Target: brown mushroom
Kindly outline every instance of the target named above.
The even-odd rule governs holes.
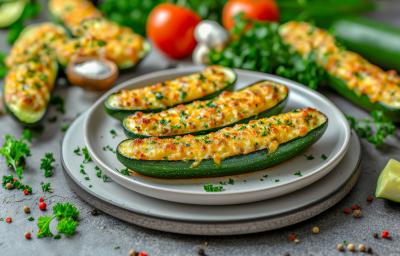
[[[87,90],[102,91],[109,89],[114,83],[118,76],[118,69],[115,63],[111,61],[104,58],[96,57],[78,57],[72,61],[68,64],[66,73],[68,79],[72,84],[77,85]]]

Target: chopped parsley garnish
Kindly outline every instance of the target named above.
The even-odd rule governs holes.
[[[111,146],[107,145],[103,147],[103,151],[107,151],[107,150],[113,153],[117,153],[116,152]]]
[[[360,137],[365,139],[369,142],[373,144],[377,147],[383,144],[386,138],[386,137],[394,135],[396,131],[396,127],[393,122],[386,117],[382,111],[372,111],[371,113],[372,119],[364,118],[366,119],[357,119],[351,116],[346,116],[349,122],[351,127]]]
[[[62,97],[55,95],[56,96],[52,96],[50,100],[50,104],[56,107],[54,108],[59,112],[63,114],[65,113],[65,106],[64,99]]]
[[[117,137],[118,136],[117,132],[113,129],[110,130],[110,134],[111,134],[113,139]]]
[[[52,164],[56,161],[55,160],[53,154],[54,153],[46,153],[44,157],[41,160],[40,169],[44,171],[44,177],[50,177],[54,174],[53,173],[54,168]]]
[[[30,193],[28,194],[32,194],[32,188],[28,185],[26,185],[21,182],[12,175],[8,175],[10,176],[3,176],[2,179],[2,184],[3,188],[6,188],[7,184],[11,184],[11,189],[15,189],[14,188],[21,190],[26,190]]]
[[[30,149],[24,138],[17,140],[13,135],[5,134],[5,140],[2,147],[0,149],[0,154],[4,156],[6,161],[6,164],[16,172],[17,176],[21,179],[23,175],[24,168],[24,164],[26,157],[30,156]]]
[[[32,132],[30,130],[26,129],[24,129],[22,133],[22,139],[28,142],[31,142],[32,140]]]
[[[53,191],[51,187],[51,183],[43,183],[42,181],[41,186],[43,192],[47,192],[52,193]]]
[[[203,187],[206,192],[220,192],[224,190],[224,189],[222,185],[214,185],[210,183],[206,184]]]
[[[228,183],[228,184],[233,185],[234,185],[235,181],[231,178],[229,178]]]
[[[275,179],[275,182],[280,182],[280,180],[279,179]]]
[[[298,171],[293,174],[293,175],[301,177],[302,176],[303,176],[301,172],[302,171]]]
[[[53,208],[53,215],[49,216],[40,216],[37,223],[39,230],[37,234],[38,238],[48,237],[52,237],[54,236],[50,229],[50,223],[54,220],[58,220],[56,227],[57,232],[58,230],[58,235],[63,234],[66,236],[71,236],[75,234],[78,223],[79,212],[77,208],[73,205],[69,203],[57,203]]]
[[[322,160],[326,160],[328,157],[324,154],[322,154],[321,157]]]
[[[79,156],[83,155],[81,154],[81,150],[79,146],[77,146],[76,150],[75,148],[73,152],[78,156]]]
[[[57,116],[52,116],[54,117],[49,117],[48,120],[49,123],[55,123],[57,120]]]
[[[28,219],[28,221],[34,221],[36,219],[32,216],[31,215]]]
[[[162,100],[164,97],[160,92],[156,92],[155,95],[156,99],[158,100]]]
[[[66,123],[62,124],[60,129],[62,132],[66,132],[69,128],[70,124]]]
[[[314,158],[314,156],[310,154],[311,155],[303,155],[305,156],[307,160],[313,160]]]
[[[82,163],[80,166],[80,173],[84,175],[86,175],[87,174],[85,170],[85,167]]]
[[[117,169],[115,170],[126,176],[129,176],[130,174],[129,169],[127,168],[126,168],[119,170]]]
[[[88,147],[84,147],[83,146],[82,151],[84,158],[83,163],[88,163],[92,161],[92,159],[87,148]]]

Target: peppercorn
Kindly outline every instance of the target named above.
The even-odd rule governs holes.
[[[368,247],[367,250],[368,255],[369,254],[373,254],[373,251],[371,247]]]
[[[131,249],[128,254],[130,256],[138,256],[139,253],[135,250],[133,249]]]
[[[346,250],[345,249],[344,245],[340,243],[341,244],[337,244],[337,250],[342,252]]]
[[[138,256],[148,256],[148,253],[144,251],[140,251],[142,252],[139,252]]]
[[[291,256],[289,252],[285,252],[284,255],[285,256]]]
[[[23,211],[27,214],[29,214],[31,211],[29,207],[28,206],[24,206],[23,209]]]
[[[6,183],[5,186],[6,189],[9,190],[13,189],[14,187],[15,186],[11,183]]]
[[[294,241],[296,238],[296,234],[294,233],[290,233],[288,236],[288,240],[290,241]]]
[[[312,229],[312,233],[315,234],[321,233],[320,232],[320,228],[318,226],[314,226]]]
[[[355,210],[359,210],[362,208],[357,204],[353,204],[351,207],[351,208],[353,211]]]
[[[381,237],[386,239],[390,238],[390,233],[386,230],[384,230],[383,232],[382,230]]]
[[[353,211],[353,217],[356,218],[361,218],[362,217],[362,213],[361,210],[357,209]]]
[[[360,252],[366,252],[366,246],[363,244],[359,244],[358,249]]]
[[[40,197],[39,200],[39,202],[44,202],[44,198],[42,197]]]
[[[30,240],[31,240],[32,237],[30,232],[26,232],[25,235],[25,239]]]
[[[371,203],[373,201],[374,197],[372,195],[368,195],[367,198],[367,202]]]
[[[352,252],[355,252],[355,245],[351,243],[350,242],[347,246],[347,249]]]
[[[294,239],[294,243],[296,243],[296,244],[300,242],[300,240],[296,238]]]
[[[347,215],[351,213],[349,212],[352,211],[348,208],[344,208],[343,211],[343,213]]]
[[[198,256],[206,256],[205,251],[203,248],[199,248],[197,251]]]
[[[5,219],[6,223],[10,224],[11,222],[12,224],[12,218],[10,217],[6,217]]]
[[[373,233],[373,237],[376,239],[380,238],[379,237],[378,233]]]
[[[24,195],[29,195],[30,193],[28,189],[24,189],[23,191]]]
[[[45,211],[47,207],[47,204],[44,202],[39,202],[39,208],[40,210]]]

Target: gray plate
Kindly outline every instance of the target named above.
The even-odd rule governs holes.
[[[69,184],[76,193],[91,205],[111,215],[131,223],[148,228],[176,233],[202,235],[223,235],[246,234],[275,229],[294,224],[312,217],[324,211],[338,202],[348,193],[357,181],[359,174],[358,168],[361,152],[360,144],[356,135],[352,133],[350,143],[350,148],[341,162],[327,175],[318,181],[298,191],[273,199],[240,205],[210,206],[192,205],[169,202],[145,196],[127,189],[114,182],[105,182],[95,176],[94,163],[85,164],[85,168],[90,180],[85,180],[85,176],[81,174],[79,166],[82,162],[82,157],[76,155],[72,152],[77,146],[84,147],[84,139],[83,124],[86,114],[82,114],[69,128],[64,138],[62,146],[62,159],[65,172]]]
[[[136,88],[199,71],[203,67],[188,67],[156,72],[128,80],[99,99],[88,112],[85,124],[85,142],[94,161],[116,182],[127,188],[139,193],[160,199],[181,203],[211,205],[220,205],[248,203],[277,197],[305,187],[326,175],[340,162],[348,149],[350,137],[350,129],[347,121],[343,114],[329,99],[317,92],[295,82],[276,76],[268,74],[243,70],[235,70],[238,76],[234,89],[239,89],[260,80],[269,80],[283,84],[289,88],[289,96],[285,111],[289,111],[297,108],[308,107],[316,108],[325,114],[329,120],[327,130],[321,138],[303,154],[314,155],[315,159],[310,161],[302,154],[280,164],[264,170],[227,177],[171,180],[150,178],[139,174],[129,178],[114,170],[124,167],[111,152],[102,150],[104,146],[109,145],[115,149],[120,141],[125,137],[120,123],[106,114],[103,106],[105,98],[111,93],[122,88]],[[224,191],[217,193],[211,193],[204,191],[203,184],[225,182],[232,177],[236,184],[224,186]],[[120,135],[114,138],[110,134],[110,130],[114,130]],[[326,155],[327,159],[320,159],[322,154]],[[293,175],[300,171],[302,175]]]

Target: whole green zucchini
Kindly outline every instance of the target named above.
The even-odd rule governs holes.
[[[286,104],[288,96],[288,88],[283,85],[269,81],[263,80],[254,83],[240,90],[233,92],[226,91],[213,99],[205,101],[196,101],[190,104],[182,105],[156,113],[145,114],[140,112],[130,115],[123,120],[123,126],[125,134],[129,137],[134,138],[144,138],[153,136],[160,137],[166,137],[181,136],[187,134],[197,135],[209,133],[225,127],[232,126],[239,123],[245,123],[253,119],[261,118],[279,114],[283,109]]]
[[[215,97],[225,90],[230,90],[233,86],[237,78],[236,74],[232,69],[220,66],[209,66],[200,72],[177,78],[141,88],[129,89],[124,89],[108,96],[104,103],[105,111],[114,118],[121,120],[129,115],[139,111],[145,113],[154,112],[158,112],[177,105],[191,102],[195,100],[203,100]]]
[[[349,17],[345,18],[337,19],[331,26],[338,40],[347,48],[360,54],[367,59],[374,63],[387,68],[395,69],[400,71],[400,28],[363,18],[359,17]]]
[[[247,124],[242,124],[222,129],[217,132],[198,136],[188,135],[171,139],[150,138],[146,139],[126,140],[119,144],[117,150],[117,157],[121,163],[130,169],[147,176],[170,179],[179,178],[213,177],[231,175],[260,170],[278,164],[295,156],[310,146],[321,137],[327,127],[328,119],[321,113],[313,109],[302,109],[271,117],[251,121]],[[190,155],[198,156],[198,159],[190,159]],[[154,152],[162,153],[160,155]]]

